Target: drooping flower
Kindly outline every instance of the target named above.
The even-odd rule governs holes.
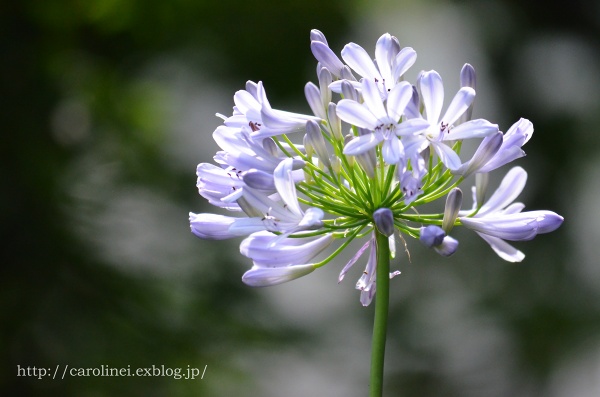
[[[485,240],[500,257],[509,262],[520,262],[526,257],[523,253],[503,240],[518,241],[525,241],[533,239],[536,235],[551,232],[557,229],[563,222],[563,217],[551,211],[533,211],[521,212],[524,207],[522,203],[513,203],[514,199],[521,193],[526,183],[527,173],[520,167],[514,167],[506,175],[498,188],[474,216],[467,216],[465,211],[459,219],[462,225],[474,231]]]
[[[331,234],[326,234],[320,237],[302,238],[288,238],[282,239],[276,235],[265,231],[252,234],[241,243],[240,252],[253,260],[253,267],[245,273],[242,279],[245,283],[254,286],[265,286],[279,284],[308,274],[315,269],[315,265],[307,263],[331,244],[333,238]]]

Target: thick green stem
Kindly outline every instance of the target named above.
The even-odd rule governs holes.
[[[383,386],[384,364],[386,338],[389,301],[389,288],[390,280],[389,276],[390,260],[389,240],[386,236],[376,231],[376,247],[377,259],[376,282],[375,313],[372,344],[370,382],[370,397],[381,397],[383,392]]]

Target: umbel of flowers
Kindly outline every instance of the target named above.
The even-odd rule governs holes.
[[[317,61],[317,83],[306,83],[304,94],[313,114],[306,115],[274,109],[269,102],[263,84],[249,81],[235,96],[232,116],[217,115],[224,120],[212,135],[221,150],[213,157],[216,164],[202,163],[197,166],[197,185],[200,194],[215,206],[231,214],[190,213],[191,232],[203,239],[224,239],[247,236],[240,245],[241,253],[252,260],[254,266],[241,277],[250,286],[269,286],[292,280],[310,273],[329,262],[355,239],[364,239],[365,243],[341,271],[339,281],[360,258],[366,256],[366,268],[356,285],[362,305],[368,305],[376,293],[376,234],[380,233],[388,239],[390,255],[394,255],[397,239],[416,238],[443,256],[453,255],[459,243],[449,235],[454,226],[463,226],[476,232],[504,261],[522,261],[525,255],[506,241],[530,240],[538,234],[554,231],[564,219],[552,211],[523,211],[524,205],[514,201],[525,186],[527,173],[517,166],[509,170],[496,191],[488,195],[488,173],[525,155],[522,147],[532,136],[533,124],[521,118],[504,133],[494,124],[484,119],[471,119],[476,80],[474,68],[466,63],[460,72],[461,87],[444,110],[443,106],[445,93],[441,76],[434,70],[421,72],[414,85],[404,80],[404,74],[415,62],[417,55],[411,47],[401,47],[398,39],[388,34],[381,35],[375,46],[375,59],[359,45],[350,42],[342,49],[341,59],[330,49],[324,35],[317,29],[311,32],[311,49]],[[459,185],[472,173],[474,177],[472,208],[464,209]],[[444,213],[420,213],[418,206],[446,198]],[[461,155],[461,144],[466,139],[480,140],[478,148],[470,158]],[[329,255],[318,255],[329,249]]]
[[[303,93],[313,114],[300,114],[272,108],[263,84],[249,81],[244,89],[235,93],[233,115],[218,115],[224,122],[212,134],[221,150],[214,156],[214,163],[200,163],[197,168],[197,186],[200,194],[220,210],[221,214],[190,213],[191,231],[202,239],[227,239],[245,236],[239,251],[254,263],[241,279],[250,286],[270,286],[302,277],[327,264],[354,240],[364,241],[354,256],[340,271],[339,282],[359,259],[367,265],[356,283],[362,305],[368,306],[376,295],[371,370],[370,396],[381,396],[390,279],[401,273],[390,269],[390,259],[394,257],[397,242],[405,245],[412,237],[443,256],[453,255],[460,243],[449,235],[454,227],[465,227],[475,232],[503,259],[510,262],[522,261],[525,255],[506,241],[523,241],[557,229],[564,220],[558,214],[545,210],[523,211],[525,205],[514,201],[526,185],[527,173],[520,166],[510,167],[496,191],[488,193],[488,173],[525,155],[522,147],[532,137],[533,125],[529,120],[519,119],[504,134],[494,122],[471,118],[477,77],[472,66],[466,63],[460,72],[460,87],[444,109],[445,92],[441,76],[434,70],[421,72],[413,84],[404,80],[404,74],[416,61],[416,52],[410,47],[401,47],[397,38],[385,33],[376,41],[374,57],[356,43],[348,43],[341,52],[341,59],[331,49],[321,31],[313,30],[310,35],[312,52],[317,61],[317,83],[308,82]],[[459,186],[468,176],[473,176],[472,205],[466,209]],[[420,206],[444,199],[444,211],[438,214]],[[461,151],[463,140],[474,140],[478,145],[473,154],[467,155]]]

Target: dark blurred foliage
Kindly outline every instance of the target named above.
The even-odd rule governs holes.
[[[190,209],[199,207],[193,167],[185,174],[175,170],[156,153],[163,138],[151,95],[131,83],[149,60],[163,53],[183,53],[189,63],[218,80],[242,87],[246,78],[269,79],[274,93],[284,97],[291,80],[297,87],[304,83],[305,64],[291,61],[299,51],[307,52],[309,29],[335,17],[337,32],[345,28],[344,2],[307,1],[280,7],[268,2],[226,1],[138,1],[4,1],[0,6],[0,61],[2,148],[0,175],[4,187],[0,204],[2,250],[0,256],[0,322],[2,328],[0,350],[0,396],[60,395],[64,396],[135,395],[140,396],[209,395],[202,382],[177,382],[167,378],[71,378],[61,381],[16,376],[17,366],[54,369],[57,364],[75,367],[147,367],[153,364],[184,368],[208,365],[213,374],[241,344],[294,339],[295,332],[281,325],[266,325],[240,309],[245,304],[261,305],[240,281],[240,269],[227,253],[220,255],[219,271],[209,282],[198,276],[184,285],[161,279],[152,274],[132,276],[102,262],[88,251],[67,218],[73,198],[68,194],[70,166],[82,154],[112,143],[110,159],[118,164],[119,177],[109,189],[138,183],[158,191],[168,192],[168,199]],[[72,94],[82,95],[91,112],[92,133],[74,142],[57,139],[51,124],[58,102]],[[182,312],[172,315],[173,291],[178,291],[189,299]],[[229,373],[228,379],[244,383],[244,374]],[[284,66],[269,60],[275,52],[279,60],[291,60]],[[186,212],[181,213],[181,226],[188,229]],[[216,67],[210,55],[216,52],[221,61]],[[101,202],[88,211],[101,211]]]
[[[165,195],[180,207],[195,210],[201,205],[194,187],[194,168],[185,173],[169,164],[158,151],[165,138],[154,90],[134,83],[149,61],[165,54],[175,54],[234,93],[248,79],[265,81],[271,99],[285,101],[298,95],[312,70],[308,41],[308,30],[317,27],[326,33],[332,48],[339,50],[346,39],[355,12],[352,2],[307,0],[301,2],[157,0],[54,0],[5,1],[0,4],[0,124],[2,131],[0,179],[4,187],[0,200],[1,251],[0,256],[0,395],[132,396],[213,395],[204,382],[175,382],[167,378],[70,378],[60,381],[16,376],[17,365],[54,369],[57,364],[78,367],[147,367],[154,364],[172,367],[204,367],[227,372],[227,381],[251,385],[251,380],[228,363],[234,352],[246,344],[272,349],[279,344],[297,342],[304,335],[275,317],[253,291],[241,284],[238,254],[219,242],[209,246],[220,253],[218,268],[209,278],[200,270],[191,272],[185,284],[151,273],[127,273],[93,255],[68,216],[75,202],[68,189],[72,167],[84,154],[97,151],[107,156],[119,171],[110,189],[139,184]],[[569,271],[568,218],[562,230],[525,245],[517,245],[528,253],[527,266],[505,265],[490,251],[473,261],[455,260],[452,274],[473,292],[477,314],[491,314],[516,344],[514,378],[528,374],[541,386],[564,356],[600,336],[600,315],[595,294],[580,286]],[[600,49],[597,11],[586,2],[502,2],[516,20],[507,32],[489,12],[488,2],[464,1],[488,27],[481,33],[509,120],[528,117],[544,135],[526,148],[529,157],[539,161],[543,172],[536,172],[536,195],[528,197],[528,208],[549,208],[563,214],[565,187],[556,183],[575,170],[578,157],[595,149],[585,137],[572,131],[599,126],[598,112],[575,123],[571,114],[543,111],[521,99],[511,65],[526,38],[544,32],[567,31]],[[392,305],[389,356],[414,357],[414,367],[388,365],[389,396],[402,389],[404,396],[461,396],[460,386],[436,372],[438,351],[419,343],[419,324],[412,322],[422,298],[435,290],[418,270],[436,272],[435,265],[426,265],[403,272],[411,282],[411,295]],[[76,94],[88,105],[91,133],[79,139],[60,138],[53,132],[52,121],[59,102]],[[102,210],[102,199],[85,210],[94,213]],[[190,253],[202,258],[202,250],[210,245],[198,243],[199,250]],[[184,212],[181,227],[188,228]]]

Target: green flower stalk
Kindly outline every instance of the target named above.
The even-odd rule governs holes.
[[[421,72],[414,86],[404,80],[403,74],[414,64],[417,54],[411,47],[401,48],[397,39],[389,34],[382,35],[375,45],[375,60],[360,46],[351,42],[341,51],[341,59],[330,49],[324,35],[315,29],[311,33],[311,50],[317,60],[317,84],[307,83],[304,93],[313,115],[294,113],[272,108],[262,83],[247,82],[245,90],[236,91],[234,110],[213,133],[213,137],[221,149],[213,158],[217,164],[201,163],[197,169],[199,193],[212,204],[240,216],[190,213],[191,232],[204,239],[222,239],[247,236],[241,245],[240,252],[254,262],[241,279],[250,286],[270,286],[302,277],[329,263],[354,240],[367,240],[342,269],[338,281],[342,281],[349,269],[368,251],[366,267],[356,284],[362,305],[369,306],[376,294],[370,396],[381,396],[383,388],[383,366],[391,279],[401,272],[389,270],[397,238],[404,240],[417,239],[443,256],[452,255],[458,248],[458,241],[448,235],[454,227],[465,226],[480,235],[502,259],[513,262],[523,260],[525,255],[505,241],[528,240],[541,233],[551,232],[560,226],[564,218],[550,211],[523,211],[523,204],[513,202],[524,187],[527,174],[520,166],[510,170],[498,189],[484,202],[487,186],[487,173],[523,156],[522,146],[530,139],[534,126],[526,119],[519,120],[504,134],[497,125],[483,119],[471,119],[475,90],[475,70],[467,63],[460,74],[462,85],[443,114],[444,89],[441,76],[433,70]],[[472,173],[477,181],[471,209],[462,210],[463,194],[458,187]],[[464,160],[461,146],[464,139],[480,139],[479,147],[472,156]],[[444,213],[433,213],[417,208],[439,200],[446,200]]]

